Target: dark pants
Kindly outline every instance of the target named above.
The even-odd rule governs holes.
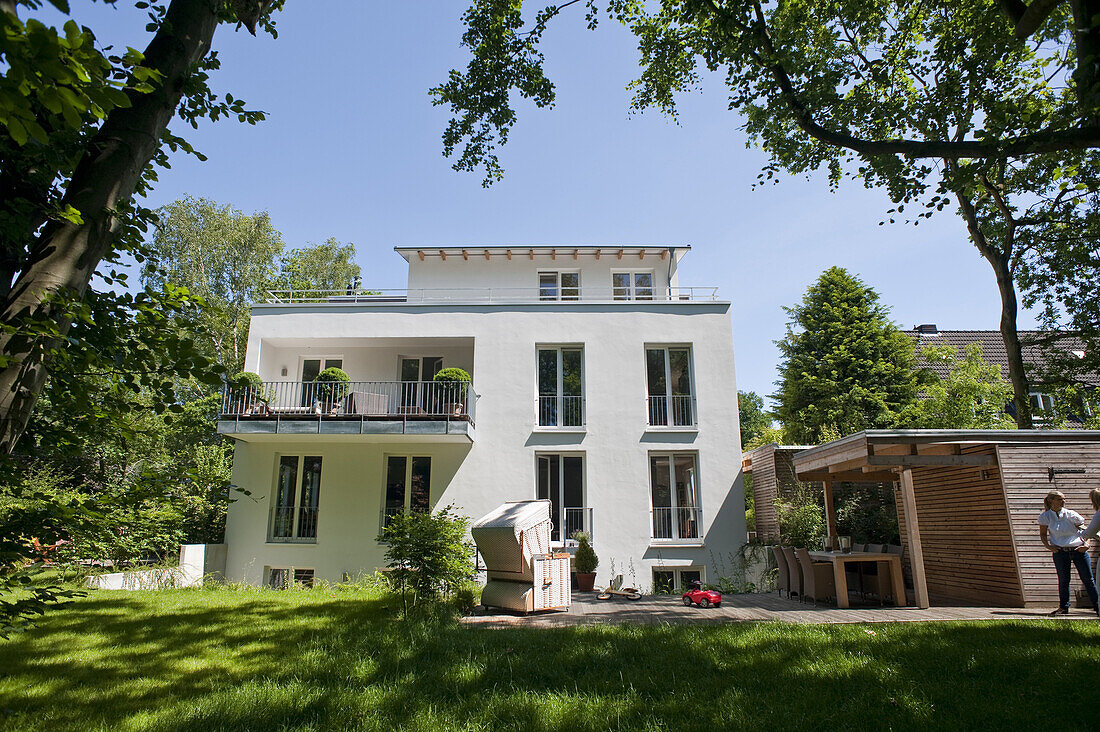
[[[1077,572],[1089,595],[1093,608],[1097,608],[1098,602],[1097,589],[1092,574],[1088,553],[1067,549],[1061,549],[1053,554],[1059,585],[1059,607],[1068,609],[1070,605],[1069,587],[1070,581],[1070,562],[1076,566]]]

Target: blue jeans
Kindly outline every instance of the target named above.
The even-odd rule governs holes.
[[[1070,566],[1071,562],[1076,566],[1077,572],[1089,595],[1093,608],[1097,608],[1098,602],[1097,589],[1092,574],[1088,553],[1078,551],[1074,549],[1059,549],[1053,556],[1059,583],[1059,603],[1061,608],[1068,609],[1070,605],[1069,589],[1070,577]]]

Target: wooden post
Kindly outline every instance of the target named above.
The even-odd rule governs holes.
[[[919,608],[926,609],[930,607],[925,572],[917,515],[917,511],[912,473],[912,469],[908,468],[902,470],[900,483],[903,502],[907,535],[910,552],[910,560],[914,586],[916,604]]]
[[[838,534],[833,492],[833,485],[832,481],[823,481],[824,491],[824,501],[826,516],[828,537],[836,537]]]

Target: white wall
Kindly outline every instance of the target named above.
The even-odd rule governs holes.
[[[364,442],[340,443],[319,436],[310,441],[291,435],[270,436],[270,442],[238,443],[233,481],[254,494],[231,504],[227,531],[229,579],[260,582],[263,566],[314,567],[318,577],[336,580],[345,572],[382,566],[382,552],[373,541],[379,530],[385,452],[433,455],[432,499],[435,505],[453,504],[474,519],[507,500],[535,498],[536,453],[564,452],[585,454],[586,505],[594,509],[594,546],[601,559],[598,582],[608,580],[612,558],[619,567],[632,560],[640,583],[648,587],[653,566],[708,566],[707,579],[715,579],[712,557],[724,560],[744,542],[745,530],[732,339],[728,303],[684,303],[577,304],[543,303],[523,306],[385,307],[338,305],[255,308],[249,339],[249,359],[262,352],[261,375],[273,350],[258,346],[267,339],[436,337],[446,335],[471,338],[475,344],[471,369],[477,395],[475,444],[427,444],[412,434],[386,444]],[[705,541],[702,547],[660,547],[651,545],[649,453],[655,451],[697,451]],[[267,519],[279,453],[324,456],[317,545],[266,544]],[[664,431],[647,427],[645,358],[646,344],[692,345],[699,423],[697,431]],[[587,425],[583,432],[536,428],[536,344],[583,344]]]

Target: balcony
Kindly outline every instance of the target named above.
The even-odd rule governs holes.
[[[636,292],[624,292],[622,288],[598,287],[561,288],[552,291],[537,287],[453,288],[324,290],[270,290],[265,303],[274,305],[307,304],[389,305],[394,304],[510,304],[549,302],[615,302],[624,304],[642,302],[717,302],[717,287],[668,287]]]
[[[647,396],[648,410],[648,424],[653,427],[682,428],[695,428],[697,424],[697,419],[695,399],[693,395],[675,395],[671,396]]]
[[[537,398],[538,425],[540,428],[555,427],[579,429],[585,427],[585,405],[583,396],[568,396],[546,395]]]
[[[326,434],[330,435],[383,434],[456,435],[472,439],[476,396],[469,383],[396,381],[312,382],[265,382],[257,386],[240,387],[229,385],[224,386],[217,432],[247,439],[247,435],[278,434]]]
[[[652,539],[654,544],[702,544],[702,510],[697,507],[688,507],[660,507],[652,509]]]

